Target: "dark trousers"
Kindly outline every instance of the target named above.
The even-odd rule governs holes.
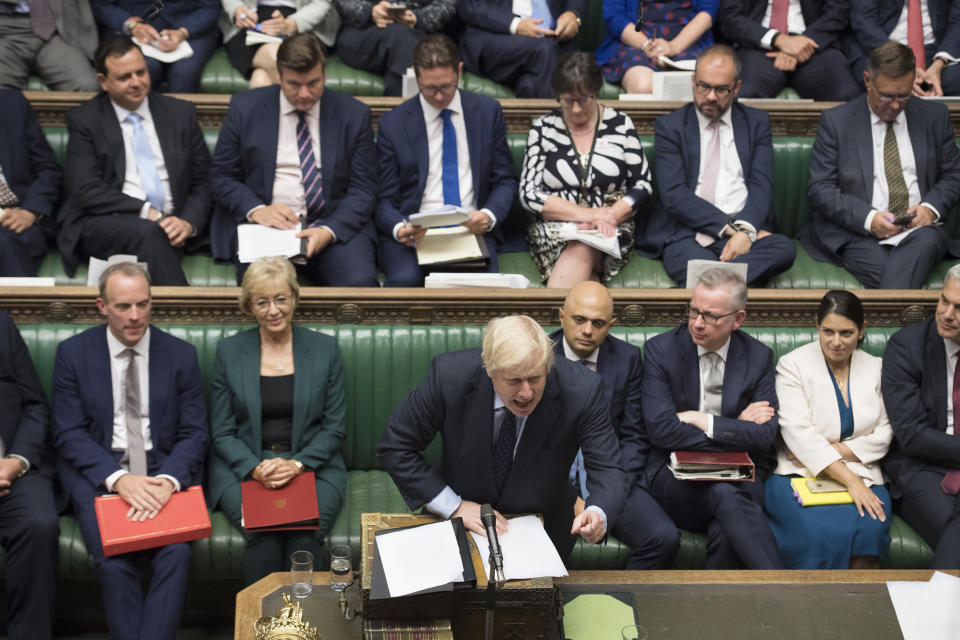
[[[343,26],[337,37],[337,54],[346,65],[384,76],[385,96],[402,96],[402,78],[407,68],[413,65],[413,49],[426,34],[422,31],[399,24],[390,24],[381,29],[375,25],[360,27]]]
[[[942,226],[926,226],[918,229],[905,238],[897,247],[881,246],[875,237],[855,236],[839,251],[842,266],[853,274],[865,288],[902,289],[915,289],[923,286],[932,271],[945,255],[947,248],[946,234]]]
[[[374,241],[364,233],[356,233],[348,242],[333,242],[323,250],[309,259],[306,265],[296,265],[298,274],[315,286],[352,287],[379,287],[376,264],[376,247]],[[249,264],[237,263],[237,279],[238,285],[242,284],[243,276]]]
[[[0,277],[32,277],[36,276],[49,246],[48,241],[49,237],[45,230],[35,224],[18,235],[5,227],[0,226]]]
[[[924,469],[914,474],[903,488],[898,513],[935,551],[931,568],[940,569],[960,569],[960,497],[948,495],[941,489],[940,484],[944,476],[943,472]]]
[[[753,482],[734,482],[682,481],[675,478],[667,467],[662,466],[651,481],[650,492],[679,527],[693,531],[705,531],[707,535],[706,569],[784,569],[776,541],[763,509],[764,497],[763,481],[758,478]]]
[[[767,51],[758,49],[742,49],[737,52],[743,66],[742,78],[743,82],[739,95],[743,98],[775,98],[785,87],[789,86],[796,90],[801,97],[820,101],[848,101],[860,95],[863,91],[853,77],[846,59],[842,52],[837,49],[830,48],[817,52],[806,62],[798,65],[794,72],[779,71],[775,66],[772,58],[767,57]]]
[[[676,526],[657,501],[642,487],[634,485],[631,489],[620,516],[612,530],[614,536],[631,548],[631,554],[625,569],[632,570],[644,570],[667,569],[672,566],[680,543],[680,535]]]
[[[772,234],[764,238],[759,239],[753,244],[748,252],[730,262],[737,263],[744,263],[748,265],[747,280],[748,285],[761,282],[788,269],[793,264],[796,254],[793,242],[785,236],[778,234]],[[707,247],[702,247],[692,236],[666,245],[663,249],[663,261],[665,269],[681,288],[686,286],[687,261],[694,259],[718,260],[727,239],[721,239]]]
[[[450,271],[449,265],[438,265],[431,267],[425,267],[418,265],[416,249],[396,241],[392,237],[380,236],[378,240],[380,245],[380,262],[385,275],[384,287],[424,287],[425,276],[432,271]],[[485,271],[496,274],[499,270],[497,256],[497,242],[489,235],[485,235],[484,239],[490,256],[490,260]]]
[[[172,246],[166,233],[157,223],[139,217],[133,214],[115,214],[111,215],[92,215],[83,219],[79,245],[79,252],[82,260],[86,261],[91,257],[105,259],[114,254],[135,254],[139,261],[147,262],[152,285],[161,286],[187,286],[188,283],[180,264],[183,250]]]
[[[52,637],[58,556],[59,529],[51,479],[33,470],[13,483],[10,494],[0,498],[0,542],[6,553],[5,577],[9,620],[6,637],[12,640],[44,640]]]
[[[466,68],[473,73],[490,78],[496,82],[513,87],[518,98],[552,98],[553,94],[550,85],[550,80],[560,54],[577,49],[575,38],[558,43],[555,39],[493,33],[468,26],[461,39],[461,47]]]

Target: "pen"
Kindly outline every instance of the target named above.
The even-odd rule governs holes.
[[[403,215],[403,219],[404,225],[408,227],[412,227],[408,217]],[[416,241],[413,241],[413,247],[417,249],[417,245]]]

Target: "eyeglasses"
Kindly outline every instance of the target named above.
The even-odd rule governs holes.
[[[294,298],[283,295],[272,298],[262,298],[255,301],[252,305],[259,311],[267,311],[270,307],[273,304],[282,309],[291,306]]]
[[[583,109],[587,108],[592,103],[596,100],[596,96],[586,95],[578,98],[568,97],[562,97],[558,99],[562,106],[568,108],[572,108],[574,104],[578,104]]]
[[[910,99],[911,95],[910,93],[904,94],[888,94],[876,92],[877,98],[881,104],[888,105],[895,101],[902,105],[906,103]]]
[[[688,304],[685,308],[688,316],[690,320],[695,320],[701,316],[706,324],[712,326],[718,326],[720,319],[736,314],[740,310],[735,310],[725,314],[717,315],[702,311]]]
[[[453,92],[458,86],[458,82],[454,82],[441,85],[433,86],[420,85],[419,88],[422,94],[433,96],[439,94],[448,94]]]
[[[712,90],[718,98],[721,99],[725,98],[733,91],[733,87],[725,85],[718,86],[714,86],[698,80],[695,85],[697,93],[702,96],[707,96]]]

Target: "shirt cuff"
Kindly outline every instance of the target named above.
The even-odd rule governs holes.
[[[9,453],[6,457],[15,459],[22,463],[24,466],[23,474],[27,473],[31,467],[30,461],[25,457],[21,455],[13,453]]]
[[[879,211],[876,209],[872,209],[868,214],[865,220],[864,228],[867,233],[872,233],[871,226],[872,228],[872,221],[874,217]]]
[[[591,505],[585,508],[589,510],[597,512],[601,517],[603,522],[604,530],[605,535],[608,531],[607,520],[607,516],[602,508],[596,505]]]
[[[497,220],[493,212],[487,208],[479,209],[488,216],[490,222],[490,226],[486,232],[489,232],[493,230],[497,222]]]
[[[155,477],[161,478],[165,478],[170,480],[174,487],[174,491],[178,493],[181,489],[181,486],[178,480],[174,477],[170,475],[166,474],[159,474]]]
[[[129,473],[129,471],[123,469],[119,469],[107,477],[103,484],[109,492],[114,492],[114,488],[115,484],[120,477]]]
[[[519,22],[521,21],[521,18],[515,16],[511,22],[509,26],[509,31],[511,35],[516,35]]]
[[[437,496],[425,505],[427,510],[440,516],[445,519],[450,518],[453,513],[458,509],[463,500],[447,485]]]
[[[152,205],[149,201],[145,201],[141,208],[140,212],[139,217],[143,219],[148,219],[150,209]]]
[[[714,415],[710,414],[707,414],[707,428],[705,434],[710,440],[714,439]]]
[[[772,49],[771,41],[773,40],[774,36],[779,34],[778,30],[769,29],[760,40],[760,44],[761,48],[768,50]]]
[[[756,227],[747,221],[743,220],[738,220],[733,223],[734,228],[738,230],[746,230],[750,233],[755,234],[757,233]]]
[[[394,239],[398,242],[402,242],[399,238],[399,230],[407,224],[404,222],[399,222],[394,226],[392,234]]]
[[[252,213],[258,210],[266,207],[266,205],[259,205],[249,210],[245,215],[245,219],[249,222],[254,223],[256,222],[251,218]]]
[[[943,59],[945,63],[945,66],[949,66],[959,63],[960,59],[959,59],[944,51],[939,51],[934,55],[934,60],[938,59]]]
[[[934,215],[934,222],[938,222],[941,220],[941,216],[938,210],[931,203],[927,202],[921,202],[920,205],[925,207],[929,209]]]

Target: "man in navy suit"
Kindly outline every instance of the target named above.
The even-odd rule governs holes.
[[[97,496],[116,493],[130,506],[128,517],[140,521],[160,514],[173,493],[200,483],[208,433],[203,382],[194,347],[150,325],[151,296],[148,275],[137,263],[112,264],[101,276],[97,306],[108,322],[59,343],[52,378],[54,432],[60,484],[67,491],[88,552],[92,555],[102,589],[108,626],[114,639],[174,640],[183,603],[190,560],[190,547],[186,542],[105,558],[93,503]],[[142,592],[138,568],[147,562],[153,571],[146,596]]]
[[[498,272],[497,255],[501,230],[517,190],[517,182],[506,138],[506,126],[501,107],[496,100],[456,88],[463,70],[459,52],[453,41],[444,34],[433,34],[423,39],[414,49],[413,60],[421,93],[381,117],[378,132],[380,197],[376,215],[382,267],[385,273],[385,286],[423,286],[425,270],[418,265],[415,244],[423,238],[427,228],[405,224],[405,216],[421,211],[431,211],[446,205],[455,205],[469,210],[471,218],[462,224],[486,244],[490,256],[488,271]]]
[[[939,569],[960,569],[960,448],[960,367],[957,362],[960,351],[960,266],[954,266],[947,272],[934,317],[902,329],[891,337],[883,357],[882,393],[895,437],[883,465],[891,483],[891,495],[899,505],[897,511],[935,551],[932,567]]]
[[[646,232],[636,234],[640,255],[656,258],[662,254],[665,269],[681,288],[685,286],[687,264],[690,259],[720,260],[748,264],[748,283],[762,281],[789,268],[793,263],[795,252],[792,240],[769,231],[773,160],[772,138],[768,113],[741,105],[736,99],[741,83],[740,63],[731,47],[715,45],[698,54],[692,85],[694,102],[657,119],[655,123],[657,180],[660,202],[647,222]]]
[[[647,491],[644,472],[650,447],[643,424],[641,401],[642,358],[640,349],[608,334],[615,320],[613,300],[607,288],[596,282],[587,281],[572,287],[559,312],[562,328],[550,335],[556,357],[578,362],[602,378],[611,421],[620,443],[620,458],[629,480],[629,491],[624,508],[612,533],[631,548],[631,555],[626,568],[644,570],[670,568],[679,545],[679,532],[669,517]],[[575,506],[575,514],[583,509],[589,493],[586,483],[587,476],[582,454],[579,450],[570,472],[570,479],[579,494]]]
[[[460,0],[458,4],[459,15],[465,24],[460,43],[467,70],[514,88],[518,98],[552,98],[550,79],[560,54],[577,49],[573,39],[579,31],[582,17],[586,9],[586,0]]]
[[[777,404],[772,350],[738,329],[746,317],[747,288],[740,276],[723,268],[711,268],[701,275],[691,296],[687,323],[646,341],[642,386],[643,416],[652,448],[646,464],[647,481],[652,494],[681,528],[707,532],[706,569],[783,569],[778,547],[763,510],[763,481],[775,464],[773,446],[778,433]],[[667,466],[673,451],[747,451],[757,468],[754,481],[693,481],[676,479]]]
[[[862,91],[853,77],[839,41],[849,24],[849,0],[767,0],[759,2],[744,0],[724,0],[719,6],[717,20],[719,32],[736,48],[743,65],[743,83],[739,95],[744,98],[774,98],[787,86],[793,87],[801,97],[815,100],[844,101],[856,97]]]
[[[53,491],[53,457],[49,442],[49,413],[45,396],[26,346],[8,313],[0,311],[0,415],[5,416],[0,422],[0,500],[0,540],[6,553],[5,577],[9,618],[6,636],[12,640],[47,639],[52,637],[56,581],[59,526]]]
[[[34,112],[19,90],[0,89],[0,111],[5,115],[0,120],[0,208],[3,212],[0,216],[0,276],[36,276],[39,267],[56,232],[55,209],[61,190],[62,173],[53,151],[45,137]]]
[[[180,263],[187,242],[201,235],[209,217],[209,189],[207,180],[210,157],[197,120],[194,104],[152,92],[146,61],[139,48],[127,38],[104,40],[97,52],[95,63],[103,92],[67,114],[69,137],[66,158],[66,172],[69,197],[59,214],[58,244],[66,271],[72,276],[80,259],[107,258],[116,253],[133,254],[147,263],[154,284],[183,286],[188,284]]]
[[[299,236],[307,239],[306,254],[308,261],[301,271],[313,284],[327,286],[377,286],[375,233],[371,220],[376,203],[376,152],[368,107],[347,95],[324,88],[327,55],[320,40],[310,32],[287,38],[277,51],[280,84],[241,92],[234,96],[216,144],[210,182],[216,204],[211,231],[211,241],[214,258],[233,261],[237,251],[236,225],[249,222],[281,229],[292,229],[304,221]],[[238,284],[246,267],[238,267]]]
[[[871,53],[871,68],[863,74],[868,87],[867,95],[823,112],[811,154],[808,193],[813,212],[812,219],[801,232],[801,239],[809,254],[817,260],[835,263],[847,269],[867,288],[920,289],[948,249],[952,255],[960,256],[960,247],[949,240],[942,222],[960,197],[960,159],[947,106],[910,97],[914,78],[914,55],[908,47],[891,41]]]
[[[555,360],[551,341],[539,325],[528,316],[511,316],[490,321],[484,334],[483,349],[470,349],[442,354],[433,359],[426,378],[392,413],[376,452],[412,510],[422,507],[445,518],[462,517],[466,528],[484,534],[480,518],[480,503],[490,503],[497,512],[497,529],[502,535],[508,526],[501,513],[543,513],[545,529],[564,561],[570,555],[578,533],[591,544],[599,541],[619,516],[627,488],[627,478],[620,465],[617,440],[609,418],[602,379],[563,358]],[[574,516],[576,492],[566,479],[579,447],[583,451],[589,492],[584,511]],[[430,466],[421,453],[439,432],[443,439],[440,467]]]
[[[909,8],[912,3],[908,0],[850,0],[850,24],[852,32],[848,55],[851,61],[854,78],[863,85],[863,72],[868,68],[870,52],[891,40],[911,47],[915,53],[917,74],[914,85],[914,94],[919,96],[960,95],[960,68],[954,64],[960,56],[960,3],[949,0],[927,0],[916,4],[921,13],[915,37],[911,37]]]

